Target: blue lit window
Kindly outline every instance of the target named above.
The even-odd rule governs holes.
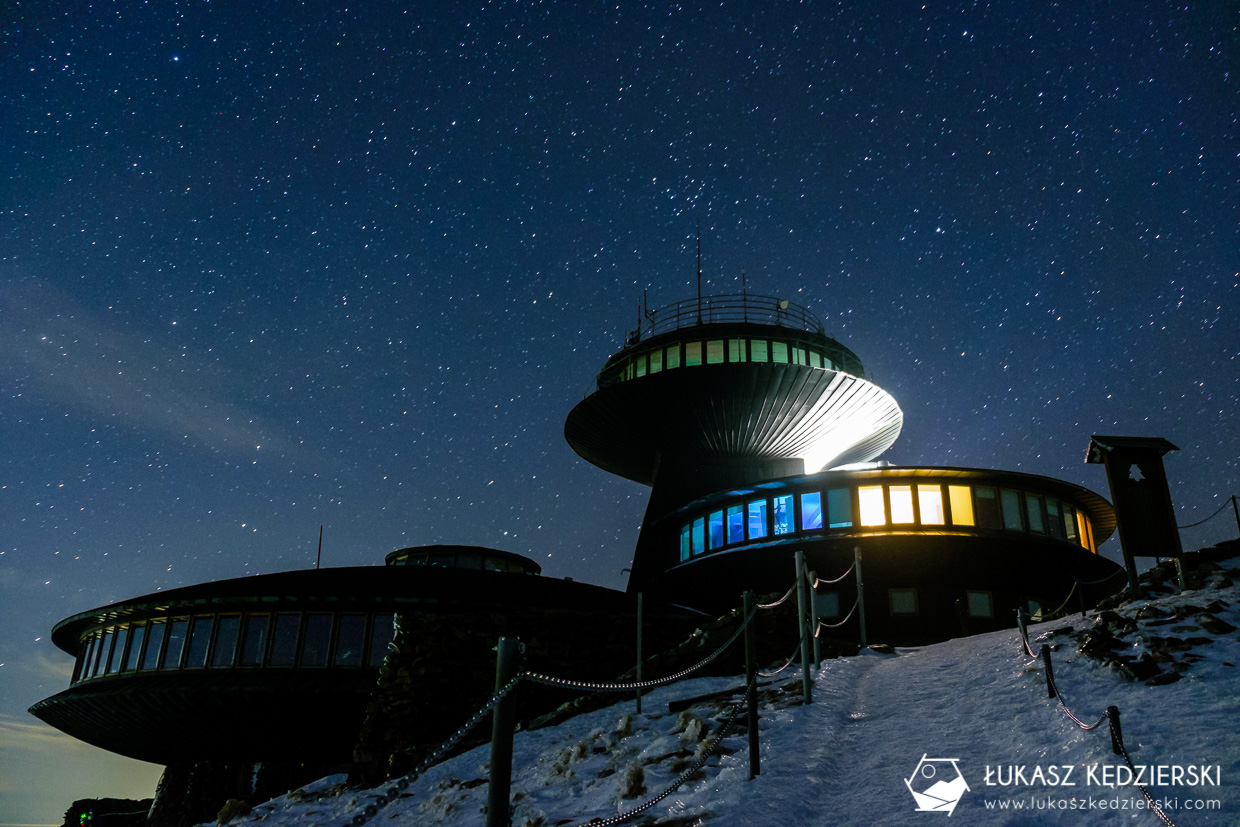
[[[709,526],[709,547],[713,549],[723,545],[723,510],[710,513],[708,522]]]
[[[692,553],[691,542],[691,526],[687,524],[681,528],[680,536],[679,555],[681,561],[688,560]]]
[[[794,532],[793,496],[789,494],[773,498],[773,534],[778,535],[786,534]]]
[[[121,628],[117,630],[113,652],[111,657],[108,662],[107,673],[110,674],[120,671],[121,663],[128,635],[128,628]]]
[[[819,353],[810,350],[808,354],[810,367],[821,368],[822,366],[822,358]]]
[[[143,642],[145,638],[146,626],[141,624],[132,627],[130,645],[122,666],[122,671],[136,670]]]
[[[730,544],[741,542],[744,538],[744,514],[743,507],[739,504],[728,507],[727,512],[727,543]]]
[[[788,363],[788,345],[783,342],[771,342],[772,356],[772,361],[778,363]]]
[[[693,554],[701,554],[705,548],[705,523],[704,518],[697,518],[692,525],[692,548]]]
[[[834,528],[853,527],[851,496],[851,491],[847,488],[841,489],[832,489],[827,492],[829,527]]]
[[[767,501],[764,499],[748,502],[748,535],[751,540],[766,537],[767,513]]]
[[[823,516],[821,506],[821,495],[818,491],[801,494],[801,529],[806,531],[813,530],[820,530],[823,526]]]
[[[751,354],[751,361],[758,362],[768,362],[768,344],[766,340],[753,340],[750,342]]]

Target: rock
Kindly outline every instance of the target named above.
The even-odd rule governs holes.
[[[870,650],[878,654],[889,655],[895,655],[896,653],[895,649],[891,644],[879,643],[868,645]]]
[[[1146,681],[1147,685],[1156,686],[1169,684],[1180,680],[1181,675],[1171,672],[1163,672]]]
[[[1223,635],[1236,631],[1237,627],[1209,613],[1204,613],[1197,621],[1202,629],[1212,635]]]
[[[1162,671],[1156,662],[1147,654],[1143,654],[1141,658],[1135,661],[1128,663],[1127,667],[1136,680],[1148,680],[1157,675]]]

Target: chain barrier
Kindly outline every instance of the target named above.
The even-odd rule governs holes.
[[[595,818],[581,824],[580,827],[608,827],[622,823],[653,806],[674,793],[687,781],[702,768],[718,749],[724,737],[743,708],[745,698],[758,678],[756,674],[754,680],[750,682],[742,693],[740,699],[733,704],[726,718],[722,721],[703,751],[701,758],[683,772],[666,788],[657,795],[636,807],[606,819]]]
[[[827,580],[817,577],[811,585],[812,588],[816,588],[820,585],[829,585],[841,582],[853,572],[856,566],[856,562],[855,560],[844,573],[835,579]]]
[[[777,607],[782,604],[793,594],[796,589],[797,584],[795,579],[793,583],[784,595],[772,603],[764,604],[758,603],[756,608],[763,609],[772,609]]]
[[[1062,603],[1054,609],[1047,612],[1042,612],[1042,617],[1043,621],[1057,619],[1065,608],[1078,588],[1079,581],[1075,581],[1072,587]]]
[[[381,809],[399,797],[419,776],[436,763],[448,752],[458,744],[464,736],[490,712],[498,702],[514,689],[521,679],[519,674],[496,693],[463,725],[426,758],[411,772],[396,780],[351,818],[343,827],[360,827],[375,817]]]
[[[859,599],[854,601],[853,605],[843,619],[835,623],[829,623],[819,620],[813,636],[817,638],[821,629],[825,628],[829,629],[841,627],[849,621],[853,614],[857,610],[859,603]]]
[[[757,674],[762,677],[767,678],[775,677],[790,666],[800,653],[801,639],[799,638],[793,652],[782,666],[771,672],[766,672],[758,671]]]
[[[1122,733],[1115,718],[1111,718],[1111,724],[1110,728],[1113,744],[1117,746],[1128,767],[1134,776],[1138,775],[1137,771],[1123,742]],[[1149,806],[1149,807],[1166,827],[1175,827],[1173,820],[1169,817],[1149,791],[1144,784],[1136,784]]]
[[[1077,582],[1082,586],[1097,585],[1113,580],[1117,577],[1126,576],[1126,570],[1120,569],[1101,579],[1089,581],[1078,580]]]
[[[1212,519],[1223,511],[1227,506],[1235,501],[1235,495],[1232,495],[1212,514],[1206,518],[1197,522],[1185,525],[1176,525],[1177,529],[1185,529],[1199,526]]]

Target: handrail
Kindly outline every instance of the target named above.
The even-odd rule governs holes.
[[[823,322],[809,309],[790,301],[773,297],[741,293],[705,296],[679,301],[654,310],[645,310],[637,328],[626,334],[626,347],[661,333],[704,324],[735,323],[748,323],[765,324],[796,329],[826,336]]]

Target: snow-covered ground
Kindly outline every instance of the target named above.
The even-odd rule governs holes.
[[[814,704],[800,706],[797,673],[789,668],[766,688],[760,728],[761,776],[749,781],[744,716],[702,772],[631,824],[721,825],[962,824],[1159,824],[1135,786],[1110,786],[1124,760],[1112,753],[1108,726],[1086,733],[1066,718],[1056,700],[1048,699],[1041,665],[1024,657],[1014,629],[879,655],[825,661],[814,677]],[[1240,589],[1221,574],[1200,591],[1125,605],[1118,612],[1135,619],[1115,634],[1121,658],[1156,652],[1164,675],[1179,674],[1180,679],[1164,685],[1132,679],[1107,661],[1079,653],[1084,631],[1096,628],[1094,612],[1029,627],[1035,651],[1040,637],[1054,645],[1055,680],[1077,716],[1092,723],[1113,703],[1120,709],[1125,742],[1135,765],[1207,768],[1205,785],[1150,785],[1177,825],[1240,824],[1240,641],[1228,625],[1240,626]],[[667,702],[737,686],[741,678],[704,678],[657,689],[643,699],[644,714],[635,714],[631,697],[556,727],[516,734],[512,786],[517,827],[579,824],[627,810],[657,794],[683,770],[731,703],[705,702],[682,714],[668,713]],[[483,746],[432,768],[371,820],[370,824],[482,825],[489,747]],[[284,827],[345,825],[378,791],[346,789],[335,776],[262,805],[232,823]],[[956,760],[968,787],[953,812],[921,813],[905,781],[919,771],[922,757]],[[956,777],[950,762],[931,765],[944,782]],[[913,777],[914,788],[926,790],[926,776]],[[1077,634],[1047,634],[1071,625]]]

